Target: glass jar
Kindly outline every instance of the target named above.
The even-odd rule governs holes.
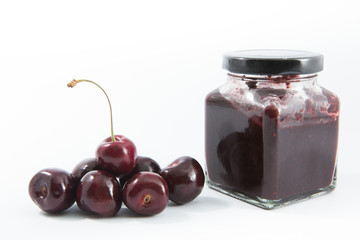
[[[223,67],[228,70],[228,78],[225,84],[208,94],[206,98],[206,130],[206,175],[209,187],[236,198],[266,209],[270,209],[307,199],[327,193],[334,189],[336,184],[336,175],[339,105],[339,100],[337,96],[317,84],[318,73],[323,69],[323,55],[303,51],[281,50],[249,50],[230,53],[224,56]]]

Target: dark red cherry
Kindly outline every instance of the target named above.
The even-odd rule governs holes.
[[[72,175],[76,181],[77,182],[79,182],[84,175],[88,172],[94,170],[98,170],[98,162],[96,158],[89,158],[85,159],[76,165],[72,172]]]
[[[75,194],[76,184],[70,173],[63,170],[57,169],[44,169],[35,174],[31,180],[29,184],[29,193],[31,198],[38,206],[41,210],[51,213],[56,213],[64,210],[72,206],[75,200]]]
[[[123,187],[127,181],[134,175],[137,173],[142,171],[159,173],[161,169],[158,163],[154,160],[148,157],[138,156],[135,161],[135,166],[131,174],[128,175],[120,178],[120,182]]]
[[[174,202],[178,204],[184,204],[189,202],[195,199],[201,192],[203,188],[205,179],[204,173],[202,168],[200,164],[194,159],[188,156],[184,156],[177,159],[165,168],[161,170],[160,175],[164,178],[167,183],[169,190],[169,199]]]
[[[148,157],[140,156],[138,156],[135,161],[135,166],[133,172],[135,174],[142,171],[159,173],[161,169],[158,163],[154,160]]]
[[[80,209],[97,214],[101,216],[108,217],[113,216],[118,213],[121,207],[122,203],[121,189],[119,184],[117,180],[114,176],[107,172],[98,170],[94,170],[87,173],[81,179],[77,189],[76,196],[76,202]]]
[[[110,112],[111,136],[103,141],[98,147],[96,153],[96,158],[98,159],[98,163],[99,169],[104,170],[111,173],[115,176],[124,176],[129,175],[132,171],[135,165],[136,154],[136,150],[135,146],[132,141],[125,137],[120,135],[114,135],[113,128],[112,113],[112,109],[111,105],[110,100],[104,89],[98,84],[90,80],[83,79],[77,80],[74,79],[66,85],[71,88],[82,82],[87,82],[97,86],[104,94],[106,96],[108,103]]]
[[[129,175],[133,170],[135,166],[136,152],[136,148],[132,141],[125,137],[120,135],[114,135],[115,141],[112,141],[112,138],[110,137],[104,140],[98,147],[96,153],[96,157],[98,160],[98,165],[101,170],[104,170],[109,172],[116,176],[122,176]]]
[[[159,174],[151,172],[139,172],[130,178],[125,185],[123,192],[123,199],[124,203],[129,209],[138,214],[143,215],[154,215],[159,213],[163,211],[166,207],[168,202],[169,196],[168,188],[166,183],[162,177]]]

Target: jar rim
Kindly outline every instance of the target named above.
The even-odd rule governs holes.
[[[289,74],[277,75],[279,74],[273,75],[274,74],[268,75],[261,75],[245,74],[241,74],[233,73],[229,72],[228,75],[231,78],[233,78],[245,81],[262,81],[283,82],[294,82],[312,80],[316,79],[319,75],[315,73],[313,74]]]

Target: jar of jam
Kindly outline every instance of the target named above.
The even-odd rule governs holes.
[[[313,52],[286,50],[249,50],[229,53],[224,56],[223,67],[228,70],[227,82],[207,95],[206,100],[205,135],[206,167],[207,183],[209,187],[262,208],[269,209],[286,205],[325,194],[333,190],[336,185],[336,172],[339,110],[339,99],[335,94],[317,84],[318,73],[323,69],[323,56]]]

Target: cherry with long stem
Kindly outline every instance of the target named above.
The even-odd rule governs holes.
[[[110,110],[111,128],[111,136],[103,141],[98,147],[96,153],[96,157],[98,164],[99,169],[107,171],[118,177],[129,175],[133,170],[135,166],[135,160],[137,156],[136,152],[136,148],[132,141],[125,137],[121,135],[114,135],[113,130],[112,109],[111,105],[110,100],[107,94],[104,90],[100,85],[90,80],[83,79],[77,80],[73,79],[72,81],[67,84],[67,86],[73,88],[77,84],[81,82],[86,82],[91,83],[97,86],[105,95],[107,99],[109,106]]]

